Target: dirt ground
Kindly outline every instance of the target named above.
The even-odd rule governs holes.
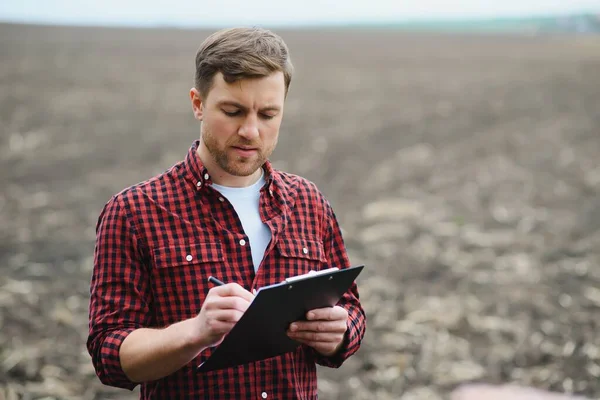
[[[278,31],[289,44],[296,67],[274,165],[314,180],[331,201],[341,222],[353,263],[368,265],[357,282],[368,317],[367,335],[360,351],[338,370],[319,369],[321,399],[446,399],[458,385],[471,382],[515,384],[600,399],[600,37],[448,36],[357,29]],[[107,388],[97,380],[86,350],[88,298],[96,220],[103,204],[118,190],[161,172],[182,158],[199,132],[188,101],[196,49],[209,32],[186,30],[139,30],[0,26],[0,399],[135,399],[138,393]]]

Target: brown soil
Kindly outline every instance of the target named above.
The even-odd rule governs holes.
[[[596,398],[600,395],[600,37],[451,36],[358,30],[279,31],[290,46],[296,69],[279,144],[273,159],[277,166],[315,181],[332,202],[342,223],[353,262],[368,265],[358,284],[368,316],[368,329],[362,349],[339,370],[320,369],[322,399],[445,399],[456,386],[466,382],[511,383]],[[88,298],[96,219],[102,206],[114,192],[160,172],[181,159],[198,133],[186,94],[192,85],[195,51],[208,32],[187,30],[139,30],[31,27],[0,25],[0,172],[2,187],[0,198],[0,399],[135,399],[137,394],[105,387],[98,382],[86,350]]]

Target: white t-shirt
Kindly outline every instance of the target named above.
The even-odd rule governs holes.
[[[260,190],[265,183],[264,174],[263,170],[260,179],[252,185],[247,187],[230,187],[214,184],[211,185],[224,196],[231,203],[239,217],[245,233],[248,237],[250,244],[255,273],[257,271],[264,256],[264,253],[271,239],[271,233],[269,229],[261,220],[259,212],[259,206]]]

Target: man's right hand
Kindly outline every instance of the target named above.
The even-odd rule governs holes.
[[[203,349],[220,344],[224,337],[233,327],[247,309],[254,297],[252,294],[237,284],[233,283],[210,289],[199,313],[194,317],[178,322],[163,329],[143,328],[136,329],[125,338],[121,346],[119,355],[123,370],[129,379],[135,382],[144,382],[162,378],[176,371],[196,357]]]
[[[201,343],[203,347],[210,347],[215,346],[221,343],[225,336],[241,318],[254,298],[251,293],[236,283],[231,283],[224,285],[211,288],[207,295],[199,313],[195,318],[197,336],[193,340]]]

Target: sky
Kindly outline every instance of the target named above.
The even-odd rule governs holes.
[[[0,0],[0,21],[11,22],[87,25],[136,26],[166,25],[184,27],[222,26],[233,25],[270,25],[274,26],[353,23],[401,22],[414,20],[451,19],[552,15],[564,13],[588,11],[600,13],[600,0],[336,0],[282,0],[276,1],[256,0],[55,0]]]

